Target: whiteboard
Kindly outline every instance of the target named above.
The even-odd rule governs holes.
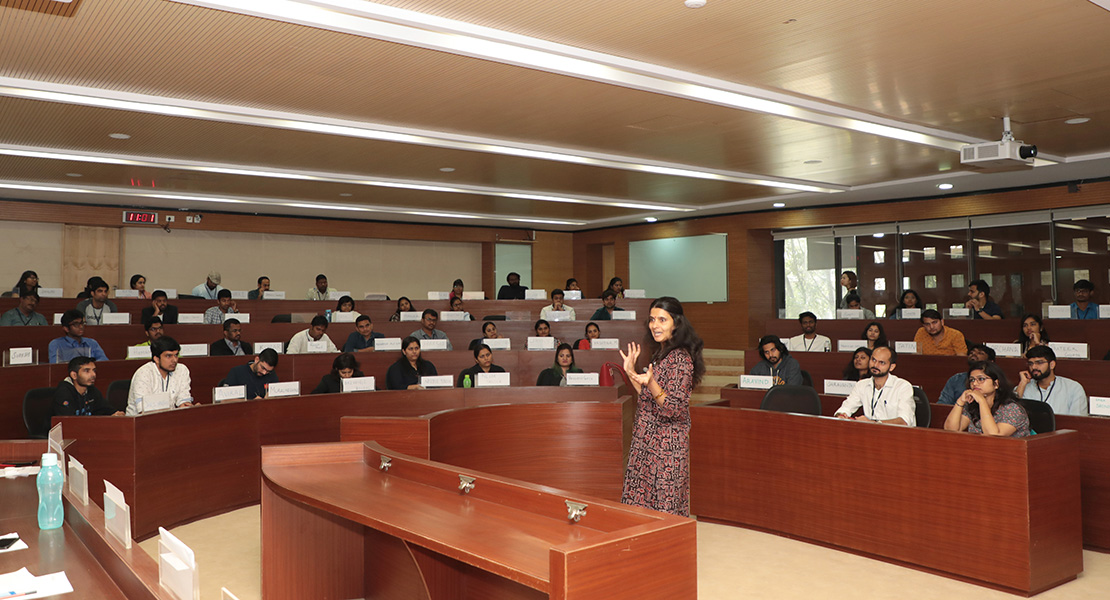
[[[647,297],[673,296],[684,302],[722,302],[728,300],[728,270],[727,233],[629,242],[629,278],[624,287],[643,288]]]

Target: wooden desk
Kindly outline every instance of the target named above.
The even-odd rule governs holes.
[[[1080,514],[1079,433],[1064,431],[1020,439],[1003,439],[918,428],[892,427],[757,410],[716,407],[691,407],[691,509],[699,517],[747,526],[840,548],[1029,596],[1075,578],[1082,569],[1082,528]]]
[[[263,594],[267,599],[376,597],[447,598],[554,598],[658,599],[697,598],[696,523],[692,520],[405,456],[371,442],[263,448],[262,546]],[[587,514],[577,524],[567,519],[566,499],[587,503]],[[477,478],[475,488],[466,495],[458,490],[460,473]],[[388,472],[378,469],[382,455],[393,460]]]

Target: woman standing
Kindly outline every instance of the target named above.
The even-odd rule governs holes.
[[[858,294],[857,288],[858,282],[858,277],[855,272],[850,270],[848,271],[844,271],[840,279],[840,285],[845,288],[845,292],[840,301],[838,308],[844,309],[848,308],[847,297],[853,294]]]
[[[621,350],[625,370],[638,394],[637,411],[621,503],[645,507],[682,516],[689,516],[689,402],[691,393],[706,371],[702,356],[703,342],[685,317],[680,302],[672,297],[662,297],[651,302],[644,347],[650,354],[650,363],[643,373],[637,371],[637,362],[641,353],[640,345],[629,342],[627,354]]]

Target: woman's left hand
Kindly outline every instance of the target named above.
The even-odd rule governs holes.
[[[645,373],[635,373],[633,372],[629,373],[630,378],[633,382],[642,386],[648,386],[652,379],[653,375],[653,370],[651,365],[649,365]]]

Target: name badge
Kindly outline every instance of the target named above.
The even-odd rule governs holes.
[[[447,346],[448,340],[444,339],[422,339],[420,342],[421,351],[428,350],[447,350]]]
[[[1071,305],[1052,305],[1048,307],[1047,317],[1051,319],[1071,319]]]
[[[41,299],[42,298],[61,298],[63,294],[63,288],[50,288],[40,287],[37,291]]]
[[[848,396],[854,388],[857,382],[845,380],[838,380],[824,379],[824,394],[842,396]]]
[[[139,291],[137,290],[129,289],[125,290],[121,289],[117,289],[115,292],[114,297],[118,299],[121,298],[139,298]]]
[[[231,291],[232,299],[237,300],[248,300],[248,291],[244,290],[245,291]]]
[[[174,407],[170,395],[164,392],[159,392],[146,395],[138,399],[138,406],[140,414],[144,414],[168,410]]]
[[[902,319],[911,319],[918,320],[920,319],[922,310],[919,308],[906,308],[904,309],[900,309],[901,313],[900,315]]]
[[[564,290],[564,300],[582,300],[582,294],[581,290]]]
[[[441,321],[462,321],[466,320],[464,311],[442,311],[439,313]]]
[[[491,350],[511,350],[511,340],[508,338],[498,338],[494,339],[490,338],[484,338],[481,342],[488,346],[489,346]]]
[[[178,324],[204,324],[204,317],[203,313],[180,313],[178,316]]]
[[[53,324],[56,325],[61,325],[62,321],[61,321],[64,314],[65,313],[54,313],[54,320]]]
[[[589,341],[591,349],[600,350],[619,350],[620,346],[618,338],[598,338]]]
[[[527,339],[527,350],[553,350],[555,347],[555,338],[551,337],[543,337],[529,336]]]
[[[1089,399],[1089,414],[1097,416],[1110,416],[1110,397],[1105,397],[1091,396]]]
[[[476,376],[476,387],[484,388],[485,387],[510,387],[510,376],[509,372],[493,373],[478,372]]]
[[[272,291],[268,290],[263,292],[262,298],[268,300],[272,299],[277,300],[281,300],[285,299],[285,291]]]
[[[1088,359],[1088,344],[1084,343],[1074,343],[1050,342],[1049,346],[1055,353],[1058,358],[1084,359]]]
[[[167,299],[178,299],[178,293],[176,289],[172,288],[161,288],[167,295]]]
[[[21,347],[17,348],[9,348],[9,365],[30,365],[33,361],[33,347]]]
[[[331,315],[331,323],[351,323],[355,322],[356,317],[356,313],[352,311],[353,312],[333,312]]]
[[[245,400],[246,396],[246,385],[232,386],[217,387],[213,389],[213,403],[218,404],[225,401],[238,400]]]
[[[130,324],[131,317],[130,313],[120,312],[104,312],[102,315],[102,319],[101,323],[105,325],[109,325]]]
[[[858,348],[867,346],[867,340],[837,340],[837,352],[853,352]]]
[[[181,348],[179,356],[184,357],[201,357],[208,356],[209,346],[206,344],[201,343],[199,344],[181,344]]]
[[[433,301],[442,301],[450,299],[450,292],[438,291],[428,291],[427,294],[427,299]]]
[[[753,375],[749,375],[745,374],[740,376],[739,387],[743,389],[758,389],[765,390],[770,389],[773,385],[773,376]]]
[[[127,359],[149,359],[152,357],[151,348],[148,344],[147,346],[129,346],[127,350]]]
[[[566,376],[567,386],[599,386],[599,373],[567,373]]]
[[[865,318],[862,309],[839,309],[836,311],[837,319],[861,319]]]
[[[272,398],[294,396],[300,395],[300,381],[291,381],[289,382],[277,382],[268,384],[267,389],[266,398]]]
[[[646,293],[644,289],[624,289],[624,297],[627,299],[642,299],[646,297]]]
[[[374,346],[376,351],[386,351],[390,350],[397,351],[401,351],[401,343],[402,339],[397,337],[388,337],[384,338],[375,339]]]
[[[345,393],[348,392],[371,391],[375,391],[375,377],[371,376],[355,377],[340,380],[341,387],[341,391]]]
[[[913,341],[895,341],[895,351],[900,354],[916,354],[919,352],[917,343]]]
[[[280,354],[284,354],[284,346],[283,342],[256,342],[253,349],[256,353],[260,353],[266,349],[271,349]]]
[[[1104,305],[1099,305],[1098,310],[1098,315],[1100,319],[1110,318],[1110,304],[1102,304]]]
[[[350,291],[329,291],[328,294],[328,300],[336,301],[340,300],[344,296],[349,296],[351,295]]]
[[[1000,357],[1019,357],[1022,355],[1020,344],[1006,343],[995,343],[987,342],[986,345],[995,351],[996,355]]]
[[[423,376],[420,380],[420,385],[426,388],[450,388],[454,386],[454,382],[452,376],[448,375],[439,375],[435,376]]]
[[[223,322],[233,318],[238,320],[242,324],[246,324],[250,323],[250,313],[223,313]]]
[[[485,300],[485,295],[483,291],[464,291],[462,296],[463,300]]]
[[[401,321],[403,322],[416,321],[420,321],[422,317],[422,311],[404,311],[400,313]]]
[[[545,289],[529,289],[525,291],[525,300],[545,300],[547,297],[547,293]]]
[[[571,316],[571,312],[563,310],[565,311],[549,311],[547,314],[547,320],[552,321],[569,321],[574,320]]]
[[[636,311],[632,310],[621,310],[619,311],[615,310],[612,314],[612,320],[635,321],[636,319]]]
[[[309,340],[306,345],[306,351],[309,353],[324,353],[328,350],[326,340],[321,340],[315,341]]]
[[[951,308],[947,310],[949,317],[965,317],[963,318],[971,317],[971,309],[964,307],[966,308]]]

